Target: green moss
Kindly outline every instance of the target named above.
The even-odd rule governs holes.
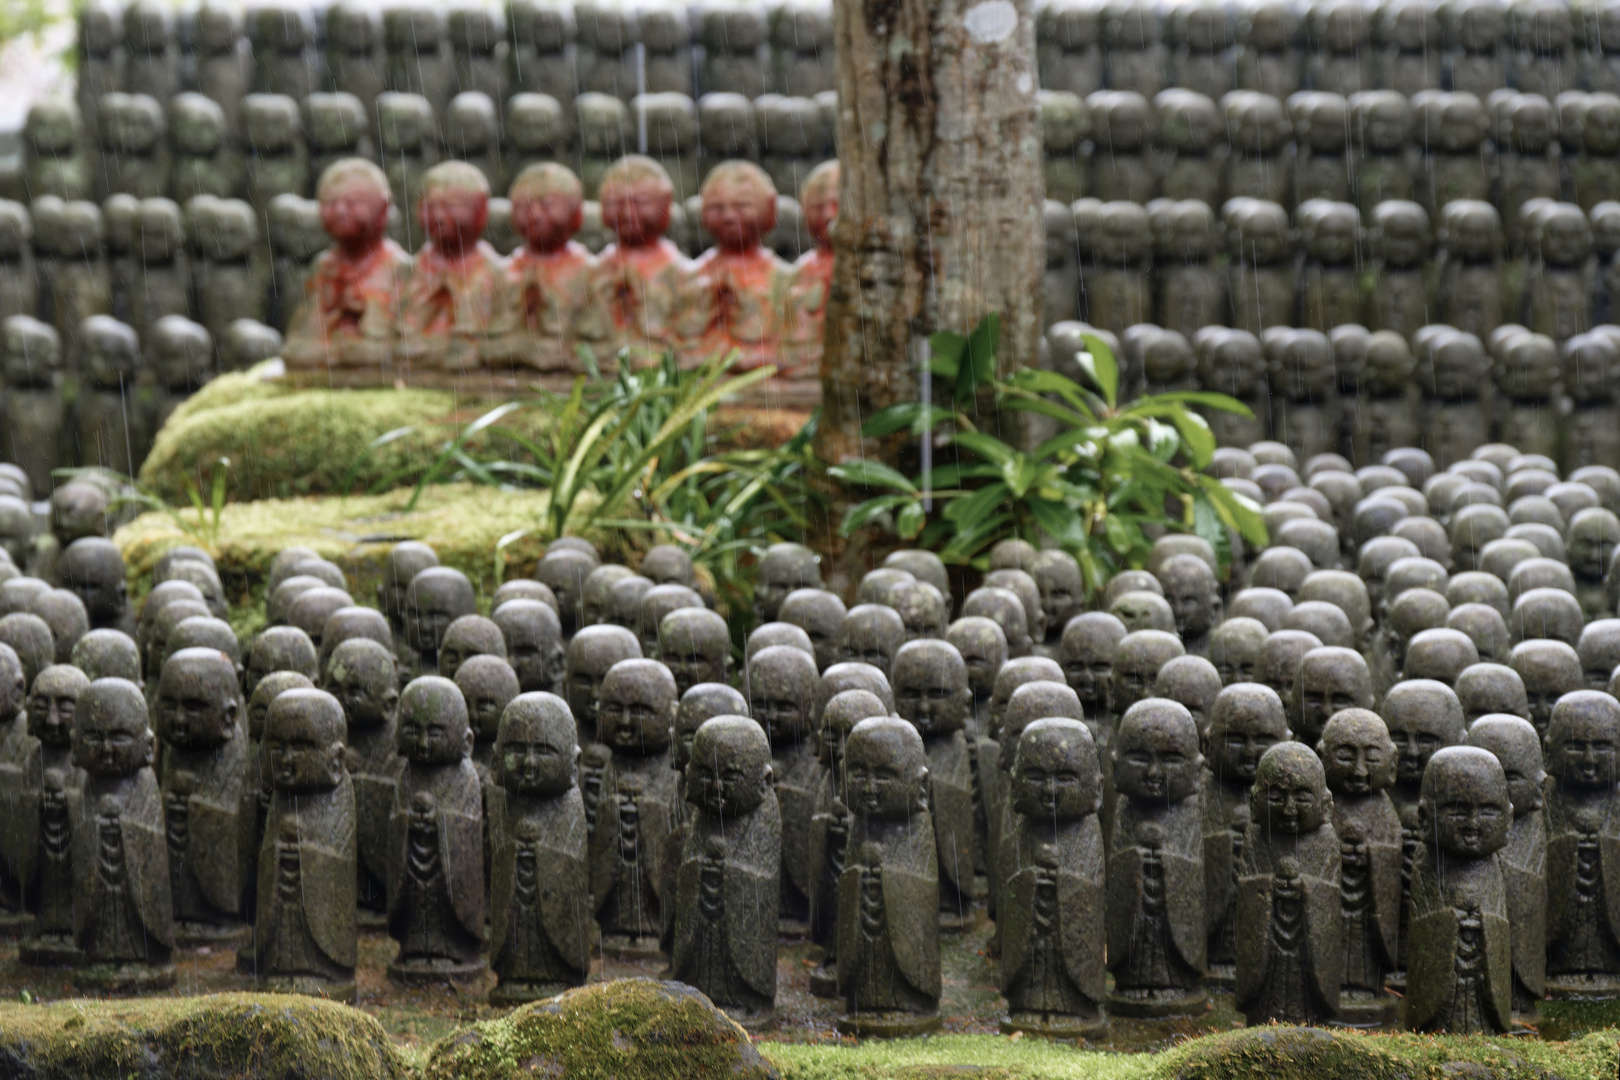
[[[375,496],[347,498],[268,499],[225,506],[219,535],[212,547],[240,632],[261,618],[269,562],[284,546],[306,545],[346,569],[352,595],[361,603],[374,603],[384,555],[395,542],[405,539],[423,540],[436,550],[442,563],[465,572],[483,595],[496,588],[496,543],[512,532],[538,526],[549,497],[543,492],[506,492],[483,486],[455,484],[427,487],[413,512],[404,511],[412,493],[404,489]],[[123,551],[132,582],[146,581],[158,555],[172,546],[197,542],[165,514],[147,513],[119,530],[113,538]],[[545,546],[538,538],[528,535],[504,547],[505,578],[530,573]]]
[[[187,505],[187,478],[206,490],[216,460],[230,458],[229,496],[233,501],[364,491],[381,482],[392,484],[415,482],[409,470],[427,465],[457,430],[483,412],[486,404],[428,390],[296,390],[276,380],[266,380],[255,370],[221,377],[182,404],[165,424],[141,470],[141,483],[170,502]],[[540,414],[525,410],[508,418],[507,424],[526,429]],[[411,433],[372,450],[370,444],[380,436],[407,427]]]
[[[43,1080],[117,1080],[135,1076],[161,1076],[171,1080],[293,1080],[306,1077],[327,1080],[408,1080],[407,1062],[392,1046],[380,1025],[364,1013],[330,1002],[292,996],[233,994],[201,998],[152,998],[121,1002],[73,1000],[52,1005],[0,1005],[0,1074]]]
[[[988,1080],[1138,1080],[1152,1074],[1155,1056],[1146,1054],[1117,1054],[1082,1050],[1070,1045],[1029,1038],[1015,1039],[989,1035],[946,1035],[923,1039],[866,1042],[859,1044],[808,1044],[760,1043],[760,1050],[786,1080]]]
[[[565,1077],[569,1080],[701,1080],[724,1077],[739,1080],[762,1080],[775,1074],[742,1030],[696,992],[687,987],[645,979],[628,979],[584,987],[547,1001],[528,1005],[501,1019],[482,1022],[433,1046],[421,1074],[424,1080],[501,1080],[514,1076]]]

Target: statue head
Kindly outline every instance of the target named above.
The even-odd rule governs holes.
[[[65,547],[58,563],[58,575],[64,586],[75,594],[83,604],[92,623],[105,624],[119,619],[127,607],[127,590],[124,561],[120,550],[111,540],[101,537],[82,537]]]
[[[1518,716],[1528,721],[1530,717],[1529,702],[1523,681],[1514,669],[1501,664],[1483,662],[1467,667],[1456,679],[1455,690],[1464,712],[1465,721],[1470,724],[1488,714],[1504,714]]]
[[[505,641],[508,661],[512,666],[524,693],[545,690],[555,685],[563,675],[564,653],[560,621],[552,608],[540,600],[517,598],[500,603],[493,612],[492,620],[500,630]]]
[[[1017,746],[1011,795],[1014,810],[1036,821],[1059,823],[1075,821],[1098,811],[1101,805],[1101,774],[1098,753],[1090,731],[1085,724],[1073,719],[1049,717],[1036,720],[1025,728]]]
[[[1176,629],[1184,637],[1196,637],[1208,632],[1219,619],[1219,584],[1213,572],[1205,561],[1193,555],[1176,555],[1165,561],[1157,574],[1175,616]]]
[[[66,747],[70,745],[78,698],[90,681],[82,671],[70,665],[58,664],[46,668],[38,674],[28,692],[27,703],[28,733],[47,746]]]
[[[1223,685],[1219,673],[1210,661],[1198,656],[1171,657],[1160,669],[1153,690],[1153,696],[1179,702],[1187,708],[1201,734],[1207,728],[1210,711]]]
[[[802,544],[781,542],[767,548],[758,565],[755,596],[756,622],[778,621],[780,608],[790,593],[799,589],[821,589],[823,585],[820,574],[819,557]]]
[[[608,621],[608,607],[613,588],[619,581],[637,576],[630,568],[617,564],[604,564],[595,567],[585,576],[581,591],[581,616],[583,625],[593,625]]]
[[[1432,848],[1458,859],[1480,859],[1499,851],[1506,844],[1514,812],[1501,762],[1489,751],[1478,747],[1453,745],[1437,751],[1423,777],[1418,808],[1420,831]]]
[[[633,756],[651,756],[668,750],[678,705],[678,693],[673,676],[662,664],[652,660],[629,658],[615,663],[602,678],[598,699],[596,721],[599,740],[615,752]]]
[[[1382,709],[1382,714],[1397,749],[1397,784],[1414,789],[1421,783],[1424,770],[1435,753],[1441,748],[1461,744],[1465,738],[1464,720],[1461,706],[1454,691],[1444,684],[1431,680],[1409,680],[1397,684],[1387,693]]]
[[[987,700],[992,693],[996,676],[1008,659],[1008,649],[1005,636],[1000,627],[990,619],[976,616],[966,616],[950,624],[946,631],[945,640],[957,649],[967,669],[968,685],[975,699]]]
[[[1383,720],[1376,712],[1362,708],[1353,708],[1334,713],[1323,729],[1317,748],[1325,770],[1325,780],[1330,789],[1348,796],[1365,796],[1389,787],[1395,781],[1397,751]]]
[[[558,612],[565,638],[572,637],[576,627],[585,625],[582,611],[583,589],[586,578],[599,564],[594,555],[580,550],[553,544],[539,562],[535,572],[535,578],[554,592],[559,604]]]
[[[1510,715],[1487,715],[1474,722],[1468,730],[1468,745],[1484,749],[1496,756],[1503,769],[1515,818],[1539,809],[1543,806],[1546,775],[1543,765],[1541,741],[1532,725],[1522,717]]]
[[[737,253],[753,251],[759,247],[762,239],[776,224],[776,189],[769,176],[756,165],[745,161],[725,161],[711,171],[701,186],[701,219],[704,229],[714,238],[722,251]]]
[[[928,773],[924,745],[914,726],[897,717],[874,717],[862,720],[851,730],[846,743],[845,763],[850,809],[856,813],[876,820],[905,821],[928,808]]]
[[[441,676],[424,676],[409,682],[400,697],[397,736],[397,751],[411,765],[428,767],[453,765],[470,756],[473,742],[466,702],[455,682]]]
[[[1028,655],[1032,644],[1028,618],[1023,603],[1015,593],[1003,587],[985,586],[968,593],[961,608],[961,615],[989,618],[1000,626],[1007,641],[1010,657],[1017,658]]]
[[[1190,715],[1180,703],[1150,698],[1135,703],[1123,716],[1116,730],[1112,749],[1115,786],[1120,795],[1149,805],[1183,801],[1198,794],[1204,759],[1199,751],[1198,733]]]
[[[1025,616],[1027,633],[1032,643],[1045,640],[1047,617],[1042,607],[1039,588],[1032,575],[1022,569],[1008,568],[992,571],[985,576],[983,583],[986,588],[1004,589],[1017,597]]]
[[[89,616],[82,602],[75,593],[65,589],[47,589],[38,593],[29,600],[27,610],[41,619],[51,631],[54,648],[54,660],[58,663],[68,663],[71,658],[72,647],[90,628]],[[235,648],[234,634],[231,641]]]
[[[181,650],[164,661],[154,709],[158,737],[167,744],[187,749],[208,749],[222,745],[236,735],[241,704],[240,689],[234,666],[228,656],[216,649],[193,648]]]
[[[1252,786],[1260,758],[1270,747],[1291,738],[1284,706],[1279,696],[1268,687],[1253,683],[1240,683],[1221,689],[1211,710],[1210,722],[1204,741],[1208,751],[1210,769],[1218,783],[1245,788]]]
[[[658,242],[669,228],[672,212],[674,185],[665,169],[650,157],[630,155],[618,160],[605,171],[598,187],[604,225],[614,233],[621,248],[645,247]]]
[[[404,541],[394,545],[384,560],[382,578],[376,588],[380,608],[393,622],[402,623],[410,584],[417,574],[439,564],[438,556],[431,547],[418,541]],[[276,578],[272,570],[272,582]]]
[[[840,654],[843,660],[868,663],[888,675],[896,650],[906,641],[906,630],[900,615],[894,609],[878,604],[861,604],[849,610],[840,628]]]
[[[314,681],[318,676],[318,655],[314,644],[304,631],[288,626],[273,626],[259,633],[250,647],[243,682],[243,690],[250,697],[259,680],[273,671],[287,670],[299,672]]]
[[[890,591],[887,603],[900,615],[909,641],[924,639],[942,639],[945,635],[948,621],[948,605],[944,597],[934,585],[914,579],[900,583]]]
[[[1000,730],[1012,696],[1024,684],[1037,681],[1065,683],[1063,670],[1056,662],[1044,657],[1020,657],[1007,662],[996,676],[989,704],[989,730],[996,733]]]
[[[378,166],[361,158],[345,158],[327,167],[320,177],[316,191],[322,226],[343,250],[362,250],[380,243],[386,234],[390,207],[392,203],[390,187],[386,176]]]
[[[501,718],[508,704],[521,693],[521,689],[516,674],[506,660],[493,654],[484,653],[470,657],[457,668],[453,680],[461,691],[469,712],[469,719],[476,743],[494,743]]]
[[[446,677],[453,679],[463,664],[473,657],[483,655],[498,657],[504,661],[506,657],[505,641],[500,629],[493,621],[478,615],[469,614],[457,617],[447,626],[439,645],[438,672]]]
[[[694,736],[699,727],[707,720],[717,716],[748,716],[749,712],[747,701],[739,691],[723,683],[699,683],[682,694],[677,710],[672,734],[671,765],[677,772],[684,772],[690,760]]]
[[[1545,736],[1546,760],[1555,781],[1565,790],[1612,790],[1617,782],[1616,754],[1620,741],[1620,703],[1603,691],[1577,690],[1564,695],[1553,708],[1550,725]]]
[[[91,630],[74,645],[71,664],[82,671],[90,681],[106,677],[118,677],[141,686],[142,676],[139,648],[131,637],[116,629]]]
[[[445,161],[429,169],[420,180],[418,212],[427,240],[439,249],[453,253],[474,247],[488,225],[490,191],[488,181],[479,169],[463,161]]]
[[[1288,742],[1276,745],[1265,752],[1258,765],[1255,782],[1250,794],[1250,819],[1270,834],[1307,835],[1314,832],[1331,819],[1333,800],[1327,788],[1323,764],[1314,752],[1302,743]]]
[[[1074,691],[1061,682],[1039,680],[1019,686],[1011,695],[1001,722],[993,733],[1003,749],[998,766],[1003,772],[1010,773],[1014,763],[1017,744],[1028,725],[1042,718],[1059,717],[1076,720],[1085,719],[1079,701]]]
[[[128,777],[151,765],[155,755],[156,741],[148,726],[146,701],[137,685],[122,679],[107,678],[94,681],[81,692],[77,704],[73,729],[73,764],[95,776]],[[4,654],[0,652],[0,668],[4,668]]]
[[[944,640],[926,639],[907,642],[895,653],[890,680],[895,694],[896,710],[901,717],[915,725],[924,739],[964,729],[971,708],[972,698],[965,662],[956,648]]]
[[[673,612],[685,608],[700,609],[704,607],[701,597],[693,590],[684,585],[654,585],[642,594],[638,616],[638,625],[640,644],[644,656],[653,657],[659,654],[659,632],[664,619]]]
[[[1507,663],[1521,678],[1526,695],[1530,720],[1542,737],[1546,738],[1555,705],[1563,695],[1581,688],[1586,684],[1576,650],[1565,642],[1549,640],[1528,640],[1514,646]]]
[[[342,706],[329,693],[313,688],[294,688],[279,694],[269,706],[260,752],[264,773],[276,790],[294,793],[326,791],[337,787],[345,777],[345,727]]]
[[[825,766],[838,768],[841,773],[845,756],[848,736],[860,721],[873,717],[886,717],[891,715],[888,706],[875,694],[866,690],[853,689],[842,691],[831,698],[822,711],[821,725],[818,734],[818,758]]]
[[[839,163],[835,160],[824,162],[811,171],[801,186],[799,199],[804,211],[805,225],[813,243],[818,249],[829,250],[831,245],[830,231],[838,212],[840,180]]]
[[[711,718],[699,727],[694,738],[689,764],[686,769],[687,800],[714,816],[725,819],[739,818],[758,809],[772,788],[771,745],[759,724],[746,716],[728,715]]]
[[[658,628],[659,657],[672,674],[681,693],[700,683],[726,683],[731,645],[729,630],[723,617],[713,611],[700,607],[678,608],[664,616]]]
[[[1510,634],[1505,620],[1496,608],[1480,603],[1466,603],[1453,606],[1446,619],[1446,628],[1465,634],[1472,643],[1479,661],[1498,665],[1507,659],[1511,648]]]
[[[259,681],[248,703],[248,732],[250,740],[256,743],[261,742],[264,736],[265,724],[270,705],[276,697],[287,690],[313,687],[312,681],[297,672],[274,672]]]
[[[508,195],[512,204],[512,226],[523,238],[530,251],[537,253],[548,253],[560,250],[578,233],[583,224],[583,187],[578,177],[565,166],[555,162],[543,162],[526,167],[512,183]]]
[[[440,650],[451,623],[462,616],[476,613],[477,603],[472,584],[465,574],[448,567],[435,566],[422,570],[413,578],[407,591],[404,607],[404,624],[408,645],[419,653],[435,653]]]
[[[1181,642],[1174,634],[1158,630],[1140,630],[1128,634],[1120,639],[1116,648],[1109,690],[1109,708],[1117,718],[1132,706],[1150,695],[1162,666],[1172,658],[1186,654]]]
[[[817,587],[795,589],[779,602],[777,616],[780,621],[798,626],[808,635],[815,651],[818,669],[824,670],[839,661],[838,636],[847,610],[843,602],[836,594]]]
[[[1223,685],[1256,681],[1261,653],[1269,632],[1265,624],[1252,617],[1236,616],[1227,619],[1214,629],[1210,636],[1209,656]],[[1259,590],[1245,590],[1246,593]]]
[[[565,793],[577,784],[577,767],[581,752],[577,745],[575,720],[566,703],[561,698],[546,692],[529,692],[512,699],[499,721],[494,759],[504,787],[516,795],[527,797],[554,797]]]
[[[745,713],[758,721],[775,748],[787,748],[807,738],[812,734],[818,676],[814,660],[800,649],[790,646],[771,646],[756,653],[749,661],[747,675],[749,708]]]
[[[1472,639],[1457,629],[1438,628],[1422,631],[1413,636],[1408,644],[1402,668],[1403,677],[1409,679],[1432,679],[1453,687],[1462,670],[1481,661]]]

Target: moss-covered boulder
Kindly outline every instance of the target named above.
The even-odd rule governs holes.
[[[196,998],[153,998],[120,1002],[73,1000],[50,1005],[0,1004],[0,1076],[22,1080],[127,1080],[131,1077],[188,1080],[410,1080],[410,1066],[390,1042],[382,1026],[365,1013],[332,1002],[281,995],[233,994]]]
[[[432,1046],[422,1072],[423,1080],[515,1080],[519,1078],[566,1078],[570,1080],[709,1080],[775,1080],[778,1074],[753,1046],[747,1034],[699,992],[683,984],[639,978],[586,986],[521,1008],[501,1019],[479,1023]]]
[[[306,545],[346,569],[352,595],[361,603],[374,604],[384,556],[393,544],[404,539],[422,540],[436,549],[442,564],[464,571],[486,597],[497,585],[497,569],[504,578],[530,574],[544,547],[537,534],[511,536],[539,525],[549,500],[546,492],[508,492],[467,483],[426,487],[414,508],[409,507],[412,491],[404,488],[375,496],[277,499],[228,504],[223,511],[217,536],[187,533],[167,514],[147,513],[117,531],[113,538],[124,554],[134,593],[150,585],[150,570],[161,552],[179,544],[201,544],[213,551],[239,629],[251,629],[256,612],[261,614],[270,561],[284,546]],[[197,516],[188,510],[183,517],[194,524]]]
[[[431,462],[448,438],[491,406],[491,402],[438,391],[406,389],[351,390],[297,389],[273,377],[261,367],[218,378],[179,406],[159,432],[139,476],[144,486],[172,502],[186,504],[187,479],[207,491],[215,461],[230,459],[229,496],[234,501],[337,493],[368,490],[378,482],[413,483],[411,469]],[[524,410],[507,418],[507,424],[528,431],[540,414]],[[371,447],[378,436],[408,428],[409,432],[381,446]]]
[[[1183,1044],[1158,1057],[1153,1080],[1319,1080],[1591,1080],[1615,1077],[1620,1063],[1620,1046],[1613,1031],[1595,1033],[1573,1042],[1544,1042],[1533,1038],[1519,1039],[1420,1035],[1406,1033],[1382,1035],[1304,1027],[1266,1026],[1203,1037]]]

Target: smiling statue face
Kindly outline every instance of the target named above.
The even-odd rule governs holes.
[[[122,680],[105,680],[89,687],[81,694],[73,734],[73,763],[91,774],[106,776],[130,776],[151,763],[153,751],[153,738],[147,723],[145,702],[137,686]]]
[[[549,694],[538,692],[519,696],[508,708],[500,723],[495,755],[505,786],[515,794],[528,797],[553,797],[568,791],[576,782],[576,764],[579,756],[573,720],[563,702]]]
[[[1611,790],[1616,782],[1616,756],[1620,743],[1620,705],[1606,694],[1593,691],[1579,691],[1565,696],[1554,709],[1547,738],[1549,766],[1561,787],[1577,790]]]
[[[265,773],[278,791],[296,792],[331,790],[341,782],[344,770],[343,721],[342,710],[336,699],[322,691],[310,689],[296,689],[284,692],[273,702],[266,719],[265,736],[261,744],[261,755]]]
[[[618,662],[602,680],[597,716],[599,738],[615,752],[638,756],[655,754],[667,750],[678,701],[674,679],[661,664],[651,660],[632,659]]]
[[[895,656],[892,677],[897,714],[915,726],[924,738],[963,729],[971,703],[971,693],[967,684],[967,667],[953,645],[940,640],[920,640],[904,645]]]
[[[701,725],[696,733],[686,774],[688,799],[708,813],[723,818],[737,818],[754,811],[763,803],[772,779],[770,745],[758,724],[744,716],[715,717]]]
[[[165,743],[189,749],[206,749],[224,744],[235,733],[240,704],[235,669],[229,658],[218,650],[197,648],[180,650],[163,664],[156,705],[157,734]]]
[[[436,676],[426,676],[413,681],[401,695],[397,739],[399,754],[414,765],[425,766],[449,765],[458,762],[470,752],[470,731],[467,707],[459,690],[451,680]]]
[[[1117,791],[1128,798],[1148,802],[1179,802],[1197,793],[1203,760],[1198,751],[1197,729],[1186,709],[1168,702],[1152,701],[1126,715],[1115,735],[1114,776]]]
[[[926,783],[928,772],[921,738],[909,724],[897,718],[879,718],[862,720],[851,733],[846,744],[845,766],[851,810],[878,820],[905,821],[926,805]]]
[[[1088,729],[1078,721],[1050,719],[1038,721],[1026,728],[1018,743],[1012,795],[1014,810],[1035,820],[1057,822],[1073,821],[1095,812],[1099,804],[1100,773],[1097,754]]]
[[[1322,751],[1326,781],[1331,790],[1353,796],[1362,796],[1383,789],[1393,782],[1396,752],[1383,721],[1377,714],[1366,710],[1354,709],[1341,712],[1329,721],[1322,734]]]
[[[1326,788],[1322,764],[1315,754],[1302,744],[1285,742],[1269,750],[1261,760],[1251,795],[1251,820],[1262,824],[1269,832],[1290,835],[1303,835],[1316,831],[1328,817],[1332,803]]]
[[[28,729],[30,734],[48,746],[65,747],[71,743],[72,730],[78,698],[89,681],[79,669],[65,665],[54,665],[39,673],[29,691],[27,703]]]
[[[1479,859],[1501,849],[1506,843],[1513,815],[1505,778],[1498,760],[1487,751],[1473,747],[1449,747],[1437,753],[1424,779],[1419,810],[1421,831],[1443,852],[1458,858]]]
[[[1253,784],[1260,760],[1269,749],[1290,737],[1280,698],[1268,688],[1255,684],[1238,684],[1222,690],[1213,708],[1208,740],[1212,768],[1221,783],[1247,788]]]

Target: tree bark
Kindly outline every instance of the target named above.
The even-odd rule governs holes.
[[[861,424],[881,407],[919,399],[919,344],[938,329],[968,332],[986,313],[999,312],[1004,321],[998,362],[1003,372],[1035,363],[1040,337],[1045,250],[1033,0],[835,0],[841,194],[833,241],[836,259],[827,313],[818,455],[830,463],[860,456],[897,460],[907,439],[880,446],[860,435]]]

